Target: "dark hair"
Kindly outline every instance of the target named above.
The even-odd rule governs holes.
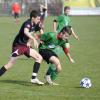
[[[44,12],[48,9],[43,8],[43,12]]]
[[[69,9],[71,8],[69,6],[65,6],[64,9],[65,12],[68,8]]]
[[[72,26],[67,26],[63,27],[63,29],[59,32],[62,32],[64,34],[67,32],[70,36],[72,32],[71,27]]]
[[[38,15],[39,17],[39,12],[35,10],[32,10],[30,14],[30,20],[33,16],[35,19]]]

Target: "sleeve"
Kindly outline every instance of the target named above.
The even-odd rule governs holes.
[[[56,22],[62,22],[64,19],[65,18],[61,15],[59,16],[52,21]]]
[[[63,48],[64,53],[67,54],[69,53],[70,48],[70,44],[69,43],[65,43],[62,48]]]
[[[31,25],[28,23],[23,23],[25,24],[24,27],[25,28],[26,28],[30,29]]]
[[[48,40],[47,33],[43,33],[45,34],[40,35],[40,40],[42,40],[44,42]]]
[[[62,22],[64,19],[65,18],[61,15],[62,16],[58,16],[57,20],[58,22]]]
[[[44,41],[45,42],[50,40],[51,39],[52,39],[54,33],[50,33],[52,32],[48,33],[45,33],[40,36],[40,40]]]
[[[55,20],[54,18],[53,22],[57,22],[56,18]]]
[[[62,43],[61,47],[64,48],[69,48],[69,46],[70,48],[69,43],[67,39],[66,42]]]
[[[53,22],[57,22],[57,17],[54,17]]]

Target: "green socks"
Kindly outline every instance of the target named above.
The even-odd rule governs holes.
[[[48,71],[50,74],[51,80],[55,80],[57,76],[58,72],[57,74],[56,68],[54,64],[49,64],[49,68]]]

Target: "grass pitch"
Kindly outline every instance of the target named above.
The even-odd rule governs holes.
[[[59,86],[46,86],[48,85],[40,86],[34,85],[30,83],[30,80],[32,72],[32,68],[34,61],[33,59],[27,59],[26,57],[22,56],[16,63],[13,67],[13,68],[6,72],[6,74],[1,77],[0,78],[0,100],[100,100],[100,49],[100,16],[79,16],[73,17],[75,16],[71,17],[73,27],[75,31],[79,36],[80,40],[78,41],[72,38],[74,37],[70,37],[69,41],[71,45],[71,53],[76,62],[75,64],[70,64],[66,56],[64,55],[60,55],[60,58],[62,66],[62,71],[59,75],[56,81],[56,82],[60,84]],[[20,18],[20,22],[17,26],[14,22],[12,17],[0,17],[0,65],[2,68],[2,65],[6,64],[9,58],[11,50],[11,45],[13,41],[14,37],[15,37],[19,30],[21,25],[26,18]],[[81,89],[79,84],[81,79],[85,77],[89,77],[91,79],[92,83],[93,84],[91,88],[87,89],[82,88]],[[38,76],[39,79],[44,81],[44,76],[47,69],[48,68],[46,62],[42,62],[40,70]],[[52,29],[52,23],[53,17],[48,17],[45,22],[45,31],[51,31]]]

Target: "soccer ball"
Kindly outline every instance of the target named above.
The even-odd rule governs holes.
[[[88,78],[83,78],[80,82],[80,86],[84,88],[90,88],[92,85],[91,80]]]

